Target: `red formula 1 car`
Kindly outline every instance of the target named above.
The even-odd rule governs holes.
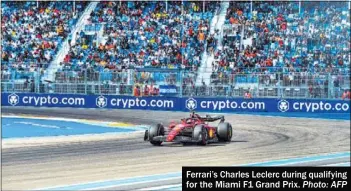
[[[192,143],[197,143],[201,145],[205,145],[212,142],[230,142],[232,137],[232,127],[230,123],[225,122],[224,116],[216,116],[212,117],[208,115],[202,118],[199,114],[192,113],[189,118],[183,118],[180,123],[171,122],[166,129],[162,124],[158,124],[149,128],[149,130],[145,130],[144,141],[150,141],[151,144],[156,145],[160,145],[164,142]],[[220,120],[219,124],[216,126],[212,126],[207,123],[210,122],[214,122]]]

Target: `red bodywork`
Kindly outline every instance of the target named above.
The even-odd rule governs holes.
[[[211,126],[208,124],[202,119],[201,119],[199,115],[195,114],[194,114],[189,118],[182,119],[180,123],[172,122],[169,125],[169,133],[167,136],[166,141],[169,142],[173,141],[177,135],[179,135],[180,132],[184,131],[188,128],[192,131],[195,126],[198,125],[203,125],[207,130],[209,134],[209,137],[210,139],[214,137],[216,130],[216,128]]]

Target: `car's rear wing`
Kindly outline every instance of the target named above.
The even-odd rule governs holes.
[[[220,120],[220,122],[224,122],[225,120],[224,116],[222,115],[216,116],[212,116],[206,115],[206,117],[201,117],[202,120],[209,122],[214,122]]]

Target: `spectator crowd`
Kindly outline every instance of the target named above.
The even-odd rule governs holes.
[[[7,1],[1,3],[1,10],[2,14],[1,25],[1,33],[2,37],[1,46],[1,59],[2,79],[13,79],[33,77],[33,72],[43,73],[53,59],[63,41],[70,33],[87,3],[85,2],[77,2],[73,11],[73,2],[55,2],[49,1],[45,2],[25,1]],[[16,74],[12,77],[10,74]]]
[[[166,5],[166,2],[139,2],[103,2],[99,3],[88,19],[87,25],[104,26],[103,40],[98,42],[98,34],[93,35],[79,34],[76,43],[71,45],[71,48],[64,60],[59,71],[76,71],[77,75],[80,71],[85,70],[92,72],[117,73],[132,68],[138,69],[143,68],[172,69],[178,69],[192,71],[196,71],[200,65],[202,53],[204,52],[206,45],[206,40],[209,35],[210,27],[210,22],[216,10],[219,6],[219,3],[207,3],[206,11],[202,11],[202,2],[191,2],[171,1]],[[162,76],[154,72],[150,75],[153,81],[163,81],[157,78],[157,76]],[[171,82],[173,78],[172,74],[166,78]],[[112,79],[106,78],[102,80],[110,80]]]
[[[1,80],[26,79],[26,88],[36,74],[43,75],[50,63],[54,60],[64,41],[68,40],[69,50],[58,65],[58,69],[55,75],[57,83],[84,83],[97,81],[107,87],[111,85],[121,85],[121,91],[130,82],[137,85],[127,90],[135,95],[158,95],[157,85],[180,85],[184,92],[193,92],[200,65],[207,57],[203,54],[213,55],[211,83],[217,85],[231,86],[242,83],[257,83],[264,87],[275,87],[281,85],[288,87],[305,87],[312,97],[318,97],[320,93],[328,94],[329,90],[322,88],[331,86],[340,93],[334,97],[349,97],[350,93],[343,93],[342,86],[351,82],[342,76],[350,74],[350,14],[347,2],[310,2],[302,1],[299,8],[299,2],[257,1],[252,3],[252,10],[250,2],[231,1],[225,15],[225,25],[222,33],[219,29],[211,33],[211,21],[222,10],[220,2],[165,1],[100,1],[91,12],[83,30],[76,34],[72,35],[75,26],[89,2],[81,2],[57,1],[31,2],[7,1],[1,3],[2,18],[1,23],[2,34],[1,51]],[[252,97],[251,92],[245,92],[245,97]],[[202,89],[209,85],[202,83]]]
[[[266,81],[268,85],[275,85],[279,78],[286,79],[288,85],[300,80],[299,76],[302,72],[302,79],[304,74],[314,74],[316,81],[321,79],[320,74],[349,74],[350,60],[350,17],[348,7],[348,2],[302,2],[301,11],[299,14],[298,2],[254,2],[252,14],[250,8],[250,2],[230,2],[230,6],[227,11],[226,20],[226,24],[234,29],[235,33],[224,34],[223,41],[224,46],[223,50],[217,50],[216,54],[216,58],[213,65],[213,78],[226,83],[236,83],[241,81],[248,82],[256,82],[261,79],[242,79],[241,74],[263,74],[262,80]],[[276,75],[276,72],[284,73],[282,77]],[[296,83],[297,87],[302,84]]]

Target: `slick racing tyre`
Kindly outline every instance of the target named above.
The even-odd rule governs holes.
[[[217,128],[217,135],[220,142],[230,142],[232,137],[232,128],[231,124],[230,124],[226,122],[222,122],[224,123],[220,123]]]
[[[149,139],[151,144],[156,145],[158,146],[162,144],[162,141],[153,141],[153,137],[159,136],[163,136],[164,134],[164,129],[163,125],[159,124],[155,125],[157,126],[151,126],[148,132],[149,134]]]
[[[197,125],[197,127],[196,125],[193,131],[193,139],[198,141],[197,143],[200,145],[206,145],[208,141],[208,133],[205,127],[201,125]]]

